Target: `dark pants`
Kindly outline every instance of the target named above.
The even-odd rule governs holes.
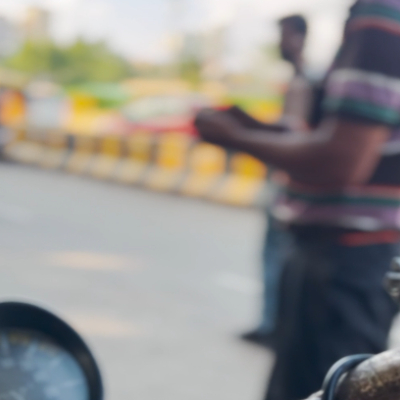
[[[321,388],[323,379],[328,370],[337,360],[348,355],[363,353],[378,353],[385,350],[392,320],[398,310],[383,288],[382,281],[393,257],[399,254],[397,244],[383,244],[358,247],[348,247],[337,243],[340,232],[325,228],[303,228],[292,231],[293,240],[292,249],[285,264],[282,281],[279,317],[277,359],[265,400],[302,400]]]

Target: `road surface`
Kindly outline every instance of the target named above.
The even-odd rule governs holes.
[[[62,315],[84,334],[99,359],[106,383],[107,400],[260,400],[273,357],[269,352],[241,342],[235,335],[255,324],[260,293],[258,261],[264,224],[263,214],[256,211],[229,208],[200,201],[153,193],[142,190],[60,173],[0,163],[0,297],[29,299],[48,306]]]

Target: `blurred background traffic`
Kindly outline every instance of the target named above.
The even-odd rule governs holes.
[[[309,69],[316,75],[320,74],[329,63],[339,41],[341,22],[344,18],[346,1],[320,4],[316,1],[303,1],[304,5],[287,0],[278,4],[256,1],[250,4],[233,1],[203,3],[183,0],[158,1],[147,4],[128,2],[91,1],[83,3],[71,1],[19,1],[0,5],[0,57],[1,61],[0,80],[3,89],[21,90],[26,99],[18,98],[18,92],[3,93],[2,120],[6,125],[23,121],[27,124],[63,129],[71,133],[93,135],[108,132],[121,135],[134,133],[138,129],[160,132],[182,132],[193,135],[192,115],[200,106],[238,104],[263,120],[271,120],[279,117],[281,100],[291,70],[280,59],[277,47],[277,18],[288,12],[300,10],[309,12],[311,21],[311,39],[308,44]]]
[[[217,147],[203,144],[193,148],[197,134],[192,122],[198,109],[207,106],[224,107],[235,103],[262,121],[278,120],[282,110],[282,101],[292,69],[281,60],[277,43],[278,36],[277,19],[285,13],[300,10],[309,14],[311,29],[307,49],[307,69],[310,79],[319,80],[333,56],[340,38],[340,28],[345,16],[345,1],[322,3],[304,0],[302,5],[288,0],[279,4],[256,1],[249,5],[236,1],[202,3],[182,0],[158,1],[147,5],[125,2],[91,1],[84,4],[72,1],[21,1],[0,5],[0,80],[1,94],[0,123],[14,132],[14,140],[28,140],[77,149],[80,136],[98,138],[116,136],[123,141],[113,145],[91,142],[92,151],[116,158],[129,153],[139,166],[127,168],[117,180],[124,182],[144,184],[151,188],[205,198],[235,205],[264,205],[266,195],[264,180],[267,170],[261,163],[246,155],[232,155]],[[8,158],[31,165],[42,158],[35,147],[8,150]],[[152,162],[165,171],[153,178],[144,176],[145,169],[139,167]],[[93,168],[96,176],[115,175],[104,163]],[[53,154],[50,164],[57,168],[66,162],[61,154],[56,162]],[[88,168],[82,162],[69,168],[77,172]],[[185,181],[184,174],[193,176]]]

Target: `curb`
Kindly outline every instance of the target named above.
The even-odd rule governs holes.
[[[129,136],[108,135],[102,136],[88,136],[69,134],[57,131],[39,132],[31,130],[20,130],[14,141],[5,147],[4,156],[6,160],[48,169],[58,169],[72,174],[85,175],[96,179],[112,181],[127,185],[138,185],[153,191],[178,194],[184,196],[203,199],[238,207],[265,207],[267,190],[266,183],[267,167],[259,161],[246,153],[228,152],[224,148],[193,139],[184,134],[176,133],[157,134],[146,132],[139,132]]]

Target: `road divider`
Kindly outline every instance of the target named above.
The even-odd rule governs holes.
[[[70,173],[79,174],[85,174],[89,171],[91,166],[95,159],[98,149],[99,138],[94,136],[85,136],[72,136],[71,143],[72,150],[70,156],[67,161],[65,165],[65,170]]]
[[[251,204],[261,206],[265,205],[266,201],[266,189],[267,167],[261,162],[255,158],[245,153],[235,153],[231,155],[229,165],[229,172],[226,178],[209,197],[213,200],[236,206],[247,206]]]
[[[113,135],[96,136],[92,135],[73,135],[57,131],[39,132],[19,130],[14,141],[4,149],[5,159],[49,169],[56,169],[80,175],[86,175],[97,179],[114,181],[126,185],[138,185],[155,191],[173,193],[196,198],[206,199],[234,206],[247,207],[251,206],[264,207],[266,200],[266,186],[267,166],[246,153],[227,152],[224,148],[196,140],[189,136],[181,133],[172,133],[156,134],[142,131],[129,136]]]
[[[206,143],[200,142],[195,145],[191,150],[189,156],[188,169],[188,173],[182,184],[179,192],[186,196],[204,198],[211,195],[223,180],[226,173],[227,157],[227,153],[223,148]]]
[[[114,178],[117,182],[128,184],[139,184],[143,183],[146,173],[150,170],[153,160],[153,156],[156,139],[154,134],[143,132],[138,132],[133,135],[122,139],[125,150],[125,157],[123,157],[116,171]]]
[[[154,164],[149,171],[144,182],[144,186],[153,190],[167,192],[176,192],[178,189],[187,171],[188,156],[190,148],[194,142],[188,135],[177,133],[167,133],[159,136],[157,140],[157,145],[155,151],[155,157]]]
[[[113,178],[118,165],[123,156],[123,142],[119,136],[114,135],[105,137],[99,140],[99,149],[98,154],[95,155],[90,165],[89,169],[88,174],[95,178],[100,179],[108,180]]]
[[[41,133],[40,135],[34,131],[28,131],[22,128],[20,128],[15,135],[15,140],[11,143],[5,147],[4,152],[6,158],[11,159],[17,162],[30,165],[34,165],[38,163],[39,160],[44,149],[43,143],[45,134]]]
[[[65,164],[67,162],[70,151],[68,144],[69,144],[69,138],[66,134],[59,132],[52,132],[47,135],[38,163],[39,166],[46,169],[55,169],[62,168]]]

